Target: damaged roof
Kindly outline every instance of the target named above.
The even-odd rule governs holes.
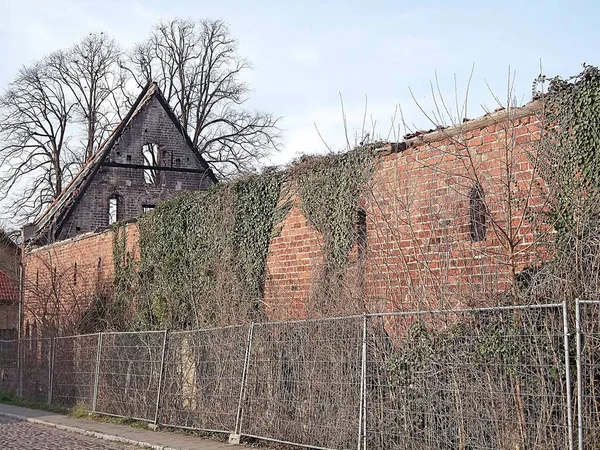
[[[183,137],[205,170],[207,175],[216,184],[217,179],[212,170],[196,148],[176,117],[155,82],[150,82],[144,88],[123,120],[112,132],[100,147],[81,169],[49,207],[43,215],[32,224],[33,230],[29,235],[36,240],[47,234],[50,239],[57,237],[63,225],[70,215],[73,208],[84,193],[113,147],[124,131],[140,113],[152,98],[156,97],[163,107],[171,120]]]

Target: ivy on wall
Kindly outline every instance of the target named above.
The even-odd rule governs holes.
[[[535,294],[553,297],[559,293],[562,298],[596,296],[600,250],[600,169],[600,69],[584,64],[584,70],[579,74],[566,80],[559,78],[551,78],[548,91],[543,103],[544,109],[542,117],[545,123],[538,160],[541,174],[549,190],[548,223],[556,232],[549,243],[553,257],[551,263],[546,265],[531,288]]]
[[[283,179],[283,173],[271,173],[258,176],[251,176],[232,183],[218,185],[206,191],[189,193],[160,205],[152,212],[142,217],[138,222],[140,234],[140,258],[137,271],[130,270],[121,264],[121,235],[115,232],[115,298],[135,298],[135,328],[163,328],[182,329],[221,325],[259,319],[268,248],[275,223],[285,205],[278,205]]]
[[[374,149],[370,146],[362,146],[343,154],[312,158],[298,164],[291,172],[295,181],[294,185],[299,197],[299,208],[315,229],[320,232],[323,238],[324,269],[316,289],[317,303],[321,313],[330,313],[336,302],[345,302],[341,293],[351,250],[363,235],[365,230],[359,230],[361,212],[364,215],[360,205],[361,198],[368,186],[373,173],[374,161]]]
[[[594,207],[599,199],[600,169],[600,70],[592,66],[584,66],[583,72],[567,80],[555,78],[550,81],[549,92],[546,105],[546,122],[549,126],[543,149],[547,166],[544,174],[551,187],[555,199],[554,214],[555,227],[561,235],[576,227],[575,220],[576,215],[585,214],[585,210]]]
[[[285,218],[291,206],[288,190],[292,185],[297,191],[300,209],[323,238],[325,261],[324,276],[319,280],[327,295],[334,295],[342,279],[351,250],[361,234],[357,227],[360,211],[360,198],[372,173],[373,149],[362,147],[347,153],[303,160],[287,171],[250,176],[231,183],[217,185],[207,191],[188,193],[162,204],[139,220],[140,258],[136,265],[127,254],[125,226],[115,227],[113,250],[115,267],[114,290],[114,313],[133,311],[132,323],[126,325],[116,321],[121,327],[184,329],[223,325],[249,320],[261,320],[263,313],[262,305],[268,249],[280,221]]]

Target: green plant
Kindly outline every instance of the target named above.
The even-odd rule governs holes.
[[[276,172],[262,175],[249,176],[231,183],[218,185],[206,191],[186,194],[158,206],[154,211],[139,220],[140,244],[140,258],[136,271],[130,258],[125,258],[125,238],[121,232],[115,232],[114,250],[115,254],[115,299],[119,311],[133,311],[135,315],[133,326],[139,329],[158,328],[184,329],[227,324],[259,319],[267,253],[275,224],[283,215],[286,205],[278,205],[284,174]]]

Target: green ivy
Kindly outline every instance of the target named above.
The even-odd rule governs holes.
[[[545,108],[546,134],[542,142],[544,162],[543,173],[551,188],[554,200],[552,212],[552,220],[558,233],[559,239],[568,238],[576,225],[577,218],[588,215],[589,211],[595,209],[600,197],[600,71],[595,67],[585,65],[582,73],[567,80],[557,78],[551,79]]]
[[[373,173],[373,148],[364,145],[344,154],[313,158],[297,166],[295,171],[296,187],[300,200],[299,207],[309,222],[323,235],[325,265],[330,277],[342,274],[347,264],[350,251],[357,241],[359,234],[357,227],[360,211],[360,199]]]
[[[140,236],[140,258],[137,272],[122,265],[123,239],[121,234],[115,232],[115,286],[116,298],[122,297],[134,302],[134,326],[138,328],[163,328],[182,329],[221,325],[249,320],[258,320],[263,293],[267,253],[275,223],[285,205],[278,206],[283,179],[282,172],[247,177],[231,183],[218,185],[205,191],[189,193],[162,204],[138,221]]]
[[[128,326],[144,329],[159,328],[186,329],[263,319],[262,307],[268,249],[271,241],[278,231],[277,225],[287,214],[292,204],[287,190],[292,186],[297,190],[300,208],[310,222],[323,236],[326,271],[322,281],[328,287],[343,275],[350,251],[358,240],[357,224],[360,212],[359,201],[372,172],[373,150],[363,147],[344,154],[304,160],[288,171],[249,176],[230,183],[220,184],[205,191],[188,193],[162,204],[138,220],[140,257],[136,267],[126,252],[125,227],[115,227],[113,249],[115,268],[115,311],[130,311],[134,313]]]

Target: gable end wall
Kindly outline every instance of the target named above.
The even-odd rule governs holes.
[[[160,185],[145,184],[142,168],[123,168],[102,166],[99,170],[62,229],[58,240],[70,238],[85,232],[107,227],[108,221],[109,199],[114,196],[118,197],[119,220],[129,220],[141,216],[143,205],[154,205],[180,194],[184,191],[194,191],[204,189],[213,184],[209,177],[202,173],[194,173],[171,171],[160,171]],[[106,161],[115,163],[143,165],[142,146],[148,143],[157,143],[161,153],[166,152],[162,165],[171,167],[179,159],[181,168],[203,171],[204,169],[177,129],[156,97],[148,102],[124,131],[119,140],[113,147]]]

